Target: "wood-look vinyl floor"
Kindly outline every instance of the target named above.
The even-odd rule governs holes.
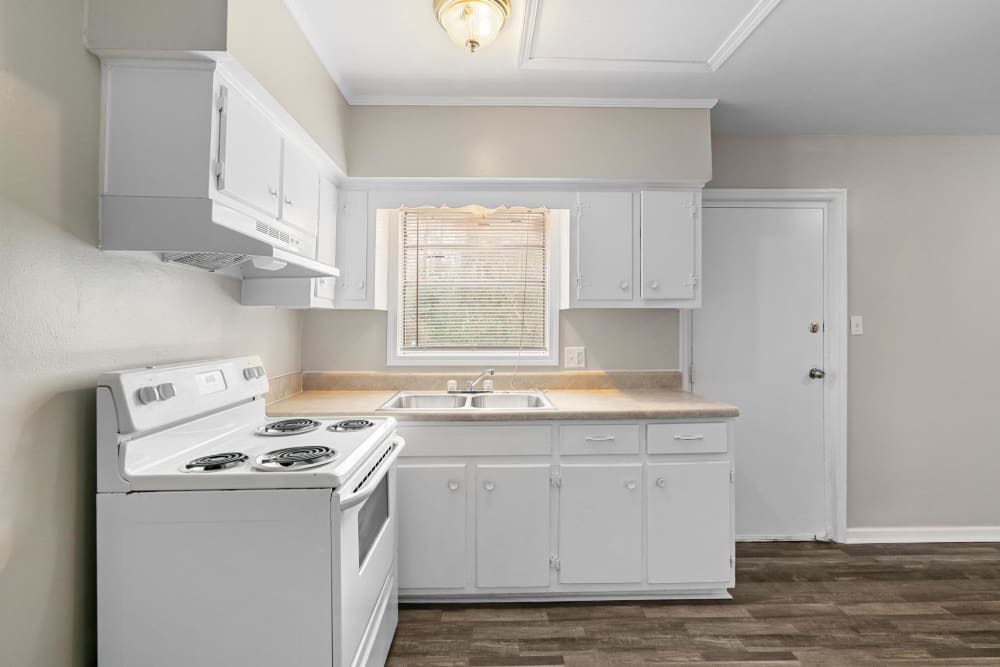
[[[581,667],[689,663],[723,665],[1000,665],[1000,544],[845,545],[820,543],[753,543],[737,545],[737,583],[733,601],[509,604],[499,605],[404,605],[388,665],[392,667],[466,667],[564,665]]]

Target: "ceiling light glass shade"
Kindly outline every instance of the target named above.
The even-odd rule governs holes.
[[[454,43],[473,52],[492,43],[496,39],[510,12],[510,0],[434,0],[434,10],[439,22]]]

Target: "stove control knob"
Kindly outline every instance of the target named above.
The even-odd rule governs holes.
[[[176,392],[175,388],[173,384],[168,382],[158,385],[157,390],[159,394],[161,400],[167,400],[175,396]]]
[[[253,380],[256,376],[256,369],[253,367],[248,367],[243,369],[243,374],[246,380]]]
[[[263,366],[257,366],[255,369],[255,377],[260,378],[260,377],[264,377],[266,374],[265,370]]]
[[[137,397],[140,403],[147,404],[159,400],[159,396],[156,387],[150,385],[142,387],[137,391]]]

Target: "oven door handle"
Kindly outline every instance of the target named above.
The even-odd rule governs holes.
[[[340,507],[342,511],[359,505],[372,495],[383,477],[395,462],[406,445],[404,437],[394,436],[393,441],[393,449],[369,476],[367,481],[356,491],[341,498]]]

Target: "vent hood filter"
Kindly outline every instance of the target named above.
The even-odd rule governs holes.
[[[162,253],[162,261],[183,264],[205,269],[212,272],[242,263],[251,258],[248,254],[240,254],[201,252],[194,252],[188,253],[178,252]]]

